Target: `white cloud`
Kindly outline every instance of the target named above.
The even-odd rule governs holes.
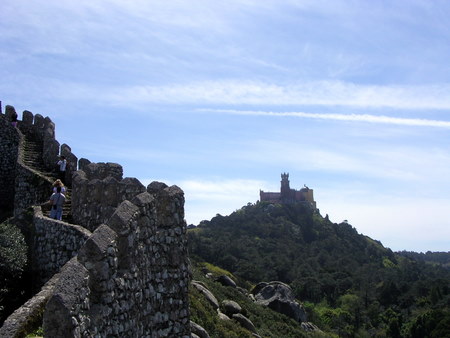
[[[422,86],[386,86],[360,85],[337,81],[333,82],[327,81],[311,82],[295,85],[272,84],[254,81],[224,80],[196,82],[180,84],[152,86],[148,85],[138,86],[131,85],[125,86],[95,85],[74,82],[35,78],[26,80],[23,76],[21,84],[39,95],[61,99],[72,100],[84,99],[105,104],[122,105],[143,105],[152,103],[163,104],[188,104],[203,107],[210,105],[238,105],[242,104],[269,105],[283,105],[340,106],[367,108],[386,108],[419,110],[450,109],[450,84]],[[216,110],[215,112],[234,114],[288,116],[294,116],[306,118],[325,119],[410,125],[448,127],[450,122],[433,120],[400,118],[365,114],[320,114],[304,112],[292,112],[280,113],[261,111]],[[198,111],[205,111],[214,112],[214,110],[202,108]],[[39,83],[42,93],[33,83]],[[10,89],[4,84],[5,90]]]
[[[284,117],[293,117],[314,119],[327,120],[358,122],[378,123],[411,126],[434,127],[450,128],[450,121],[436,120],[413,118],[400,118],[381,115],[361,114],[354,114],[322,113],[292,112],[281,112],[259,111],[231,110],[217,109],[212,111],[220,113],[239,115],[261,116]]]
[[[134,86],[119,88],[110,88],[109,94],[99,93],[101,97],[110,101],[119,103],[134,102],[149,103],[153,102],[162,103],[179,103],[203,105],[214,104],[236,104],[301,105],[334,106],[345,106],[371,108],[422,109],[450,109],[450,96],[445,93],[450,92],[450,84],[440,84],[425,86],[392,86],[360,85],[338,81],[324,81],[310,82],[294,85],[284,85],[234,80],[219,80],[160,86]],[[376,122],[410,124],[436,124],[436,121],[398,119],[385,116],[374,117],[370,115],[354,115],[350,117],[346,115],[331,115],[314,115],[318,118],[324,118],[362,120]],[[314,117],[305,113],[295,113],[309,117]]]

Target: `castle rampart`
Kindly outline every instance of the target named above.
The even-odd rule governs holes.
[[[0,156],[1,182],[7,183],[0,193],[10,201],[14,199],[15,222],[27,234],[31,249],[33,272],[37,285],[41,285],[53,276],[39,293],[7,319],[0,331],[0,336],[13,337],[24,331],[26,326],[37,318],[22,318],[39,316],[45,306],[44,323],[45,337],[105,337],[190,337],[188,293],[189,276],[186,229],[184,218],[184,192],[176,186],[169,187],[163,183],[154,182],[146,188],[135,178],[122,178],[123,172],[121,165],[110,163],[92,163],[86,159],[81,159],[78,163],[80,170],[76,171],[77,161],[67,144],[60,146],[54,137],[55,127],[51,119],[25,111],[17,129],[10,125],[6,117],[15,109],[7,105],[7,115],[0,114],[0,148],[9,150]],[[26,218],[24,212],[31,206],[47,201],[51,190],[51,180],[42,173],[23,164],[23,140],[30,137],[44,144],[42,157],[47,166],[52,169],[59,151],[69,159],[72,181],[72,215],[76,225],[50,219],[43,214],[40,206],[34,206],[32,216]],[[11,210],[11,202],[1,205],[6,210]],[[15,175],[14,185],[10,182]]]
[[[72,191],[73,195],[72,200],[72,211],[74,222],[83,226],[87,229],[93,231],[101,224],[106,222],[112,215],[119,204],[125,200],[131,200],[138,194],[146,191],[145,187],[135,178],[128,178],[122,179],[123,170],[120,165],[113,163],[90,163],[83,166],[83,170],[78,170],[73,174]]]
[[[61,148],[59,143],[55,138],[55,125],[48,116],[45,118],[39,114],[34,115],[28,111],[23,112],[22,120],[19,120],[17,128],[12,127],[9,121],[11,116],[15,111],[14,107],[7,105],[5,108],[5,114],[0,114],[0,146],[2,150],[0,157],[1,170],[5,170],[5,174],[2,173],[0,181],[1,185],[0,192],[1,199],[0,206],[3,210],[14,210],[14,215],[18,215],[27,208],[33,205],[42,203],[47,201],[51,190],[52,180],[41,172],[35,170],[31,168],[24,163],[24,158],[25,136],[29,139],[42,144],[43,148],[42,160],[46,170],[51,171],[55,169],[59,154],[64,155],[69,159],[68,165],[66,169],[66,175],[67,183],[70,183],[72,172],[77,169],[77,158],[71,151],[70,147],[64,144]],[[7,208],[5,206],[11,206],[13,203],[13,209]]]
[[[81,249],[76,259],[66,265],[53,295],[49,300],[44,317],[44,329],[48,337],[59,337],[63,333],[70,336],[162,337],[189,337],[188,278],[188,267],[186,237],[186,228],[182,207],[184,203],[183,192],[177,186],[166,187],[156,196],[146,192],[139,194],[131,202],[127,200],[121,203],[107,224],[99,226]]]

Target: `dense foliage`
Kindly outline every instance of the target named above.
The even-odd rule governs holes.
[[[360,234],[348,223],[336,224],[304,205],[277,205],[265,203],[248,205],[226,217],[218,215],[210,221],[204,221],[196,228],[188,232],[190,254],[228,270],[235,275],[254,283],[264,281],[279,280],[290,284],[297,298],[307,303],[312,322],[327,330],[333,331],[342,336],[362,336],[371,335],[397,337],[430,337],[447,332],[450,336],[450,270],[397,254],[386,248],[379,242]]]
[[[23,280],[26,268],[27,260],[27,247],[23,235],[17,227],[7,222],[0,223],[0,326],[9,314],[19,306],[20,306],[26,297],[23,285]]]
[[[306,333],[301,327],[299,323],[286,316],[255,303],[237,289],[223,286],[212,278],[206,278],[204,273],[200,272],[206,268],[215,277],[225,274],[236,280],[235,276],[210,264],[203,262],[197,262],[194,258],[192,267],[193,275],[193,279],[200,281],[208,287],[221,304],[223,300],[232,300],[238,303],[242,308],[242,314],[251,320],[257,329],[259,335],[263,337],[282,338],[296,338],[307,337],[316,338],[333,337],[334,335],[322,333]],[[190,309],[190,314],[191,320],[203,327],[208,332],[211,337],[235,338],[253,337],[250,331],[243,328],[234,320],[226,321],[220,320],[216,312],[206,300],[195,288],[191,287],[189,291]],[[242,286],[249,286],[244,283]]]
[[[411,258],[415,260],[425,262],[436,265],[440,265],[444,267],[450,268],[450,252],[432,252],[428,251],[425,253],[420,253],[409,251],[402,251],[398,253],[403,256]]]

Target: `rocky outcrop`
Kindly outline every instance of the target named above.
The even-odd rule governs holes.
[[[235,288],[237,287],[236,283],[228,276],[224,275],[220,275],[222,276],[217,277],[216,281],[220,283],[224,286],[229,286]]]
[[[267,283],[263,282],[255,286],[251,293],[253,294],[257,303],[270,308],[275,311],[279,312],[288,316],[299,322],[307,322],[307,317],[306,312],[301,304],[296,301],[291,288],[287,284],[276,281]]]

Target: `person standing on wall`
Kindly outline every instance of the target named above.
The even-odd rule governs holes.
[[[57,164],[59,167],[59,178],[63,184],[65,180],[66,168],[67,164],[67,160],[66,160],[65,156],[60,156],[60,159],[57,163]]]
[[[61,187],[61,192],[65,194],[66,188],[60,179],[58,179],[53,183],[53,187],[52,189],[53,193],[56,193],[57,192],[57,188],[58,186]]]
[[[17,127],[18,120],[18,116],[16,112],[14,110],[14,112],[11,116],[11,123],[13,127]]]
[[[63,205],[66,199],[65,195],[61,193],[61,186],[56,187],[56,193],[53,193],[50,198],[51,210],[50,214],[50,218],[56,219],[58,220],[62,220]]]

